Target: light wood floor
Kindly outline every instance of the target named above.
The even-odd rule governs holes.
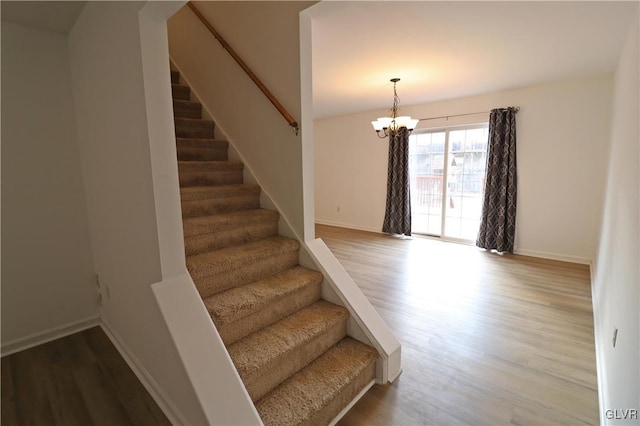
[[[403,372],[393,384],[373,387],[341,421],[340,425],[449,425],[453,424],[496,425],[519,424],[525,425],[598,424],[598,414],[593,327],[588,266],[514,256],[500,256],[480,251],[473,247],[422,238],[400,239],[384,235],[317,225],[317,237],[322,237],[402,343]],[[2,358],[2,425],[127,425],[168,425],[168,421],[101,330],[94,328],[81,333]]]
[[[14,354],[3,357],[1,361],[1,374],[2,378],[1,397],[2,405],[1,422],[3,426],[16,425],[33,425],[37,426],[54,425],[64,426],[115,425],[171,425],[168,420],[118,352],[101,328],[95,327],[88,330]]]
[[[324,240],[402,343],[403,372],[393,384],[373,387],[341,421],[339,425],[439,425],[460,424],[483,425],[566,425],[599,424],[592,309],[588,266],[517,256],[505,256],[484,252],[472,246],[448,243],[422,237],[402,239],[384,235],[318,225],[315,234]]]

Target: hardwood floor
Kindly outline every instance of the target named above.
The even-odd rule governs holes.
[[[448,243],[422,237],[402,239],[384,235],[318,225],[315,235],[325,241],[402,343],[403,372],[393,384],[373,387],[338,424],[343,425],[438,425],[461,424],[484,425],[599,424],[592,309],[588,266],[518,256],[487,253],[472,246]]]
[[[128,366],[101,328],[96,327],[17,353],[3,357],[1,361],[2,376],[1,399],[1,422],[3,426],[18,425],[170,425],[166,417]]]
[[[588,266],[517,256],[501,256],[481,251],[473,247],[418,237],[403,239],[377,234],[318,225],[316,231],[334,253],[402,343],[403,371],[393,384],[373,387],[338,424],[343,425],[550,425],[599,424],[592,313]],[[100,328],[96,327],[77,334],[2,358],[2,425],[169,425],[168,421]]]

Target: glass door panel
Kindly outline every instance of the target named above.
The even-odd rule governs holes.
[[[412,232],[440,236],[442,232],[442,207],[445,147],[445,140],[446,132],[440,132],[417,134],[411,137],[409,152],[412,217]]]
[[[447,170],[447,200],[445,220],[444,236],[467,240],[476,240],[481,215],[483,187],[486,163],[486,151],[488,136],[488,127],[450,131]]]

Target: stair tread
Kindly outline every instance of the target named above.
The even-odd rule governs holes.
[[[220,140],[212,138],[208,139],[202,138],[192,138],[176,137],[176,142],[178,146],[184,147],[188,147],[208,149],[228,149],[228,142],[224,140]]]
[[[199,110],[202,106],[200,102],[196,101],[181,99],[173,99],[174,105],[175,106],[177,105],[181,107],[191,109],[195,109]]]
[[[285,271],[244,286],[231,289],[204,299],[204,302],[216,325],[226,324],[247,316],[262,309],[276,300],[294,293],[308,285],[318,284],[324,279],[320,272],[308,269],[300,266],[296,266]]]
[[[175,117],[174,119],[176,125],[181,124],[187,125],[202,126],[210,126],[214,125],[214,121],[202,118]]]
[[[352,381],[356,379],[361,373],[377,359],[378,355],[375,349],[347,337],[334,346],[313,362],[259,400],[255,405],[265,425],[290,425],[307,424],[319,412],[342,394]]]
[[[190,100],[174,98],[173,101],[173,106],[174,118],[183,118],[202,119],[202,106],[199,102]],[[174,121],[174,126],[176,124]]]
[[[262,371],[276,360],[283,357],[288,353],[319,335],[341,321],[347,322],[349,314],[346,308],[321,300],[293,314],[274,324],[252,334],[228,347],[228,351],[240,375],[244,379]]]
[[[195,161],[178,161],[178,167],[179,171],[187,172],[200,171],[204,172],[222,170],[241,170],[244,168],[244,164],[238,161],[220,160],[197,160]]]
[[[186,85],[182,85],[177,83],[172,82],[171,89],[172,93],[172,97],[174,100],[178,99],[189,100],[190,96],[190,87]]]
[[[248,183],[232,183],[234,184],[209,186],[192,186],[180,188],[180,198],[184,201],[206,200],[208,199],[224,197],[253,195],[260,194],[260,186]]]
[[[192,117],[177,116],[174,110],[174,123],[175,133],[177,137],[190,138],[195,138],[210,139],[215,137],[215,124],[213,121],[205,119]]]
[[[187,267],[193,279],[197,280],[198,278],[212,276],[225,271],[236,269],[263,259],[299,249],[300,244],[297,240],[278,236],[212,251],[197,254],[186,257],[186,261]]]
[[[235,227],[269,221],[277,221],[280,214],[276,211],[264,209],[252,209],[250,210],[238,211],[231,213],[225,213],[199,217],[187,218],[183,220],[183,229],[185,238],[205,233],[209,233],[224,229],[225,230]]]

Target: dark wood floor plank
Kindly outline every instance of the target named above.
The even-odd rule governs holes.
[[[84,335],[86,344],[94,353],[100,355],[98,361],[103,370],[117,393],[129,417],[134,424],[144,425],[149,424],[170,425],[164,414],[153,400],[149,396],[145,388],[135,375],[131,374],[131,370],[126,362],[104,333],[99,329],[90,329]]]
[[[133,423],[128,416],[115,390],[110,381],[110,377],[103,371],[97,368],[90,366],[81,366],[73,369],[73,375],[80,390],[84,402],[87,406],[95,425],[132,425]]]
[[[2,425],[76,425],[80,426],[99,425],[170,425],[169,421],[99,326],[2,358]]]
[[[1,403],[0,412],[2,425],[9,426],[17,425],[17,418],[15,402],[15,398],[13,380],[13,374],[12,361],[10,357],[3,357],[1,360],[1,368],[0,372],[1,378]]]
[[[87,351],[82,349],[80,334],[74,334],[35,348],[45,356],[39,368],[47,379],[40,384],[46,388],[48,397],[51,402],[55,425],[94,425],[93,421],[87,406],[84,402],[83,397],[73,374],[75,369],[93,362],[93,358]]]
[[[13,365],[13,376],[17,418],[19,425],[38,425],[55,424],[51,402],[48,396],[47,387],[47,383],[50,379],[43,365],[46,363],[46,355],[41,347],[37,347],[32,350],[16,354]]]

